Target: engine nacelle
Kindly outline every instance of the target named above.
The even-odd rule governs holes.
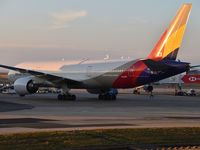
[[[32,77],[25,77],[17,79],[14,83],[14,86],[15,92],[21,96],[25,96],[27,94],[33,94],[37,92],[39,88],[37,85],[35,85],[33,80]]]

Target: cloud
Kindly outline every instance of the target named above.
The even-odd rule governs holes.
[[[53,19],[53,25],[50,27],[53,29],[59,29],[68,27],[69,23],[70,23],[80,18],[87,16],[88,12],[87,14],[87,11],[83,10],[76,11],[72,10],[68,11],[65,11],[54,13],[51,14],[51,18]]]

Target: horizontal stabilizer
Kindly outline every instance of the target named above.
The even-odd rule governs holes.
[[[200,65],[196,65],[194,66],[189,67],[191,68],[199,68],[200,66]]]
[[[144,59],[146,60],[142,60],[147,67],[152,71],[164,71],[162,72],[172,69],[177,69],[177,68],[179,69],[185,67],[187,67],[189,70],[190,66],[189,64],[191,63],[177,61],[169,60],[165,60],[157,61],[149,59]]]
[[[157,62],[159,61],[155,61],[150,59],[145,59],[147,60],[143,60],[143,61],[148,68],[152,71],[163,71],[167,70],[171,68],[171,66],[167,65],[161,61]]]

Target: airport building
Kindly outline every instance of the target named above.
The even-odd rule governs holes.
[[[0,84],[5,84],[10,83],[7,77],[8,77],[8,72],[4,71],[0,71]]]

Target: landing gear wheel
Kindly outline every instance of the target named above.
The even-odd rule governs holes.
[[[69,100],[75,101],[76,100],[76,96],[75,95],[71,95],[70,97],[71,99]]]
[[[76,96],[74,95],[66,94],[68,95],[64,94],[59,94],[57,97],[58,100],[68,100],[75,101],[76,100]]]
[[[116,95],[113,95],[112,99],[113,97],[113,100],[116,100]]]
[[[103,94],[99,94],[98,99],[101,100],[116,100],[116,95]]]
[[[103,100],[103,95],[99,94],[98,98],[99,100]]]
[[[64,96],[63,98],[63,95],[59,94],[57,97],[58,100],[63,100]]]

